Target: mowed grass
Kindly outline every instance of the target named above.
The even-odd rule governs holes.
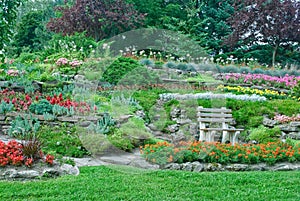
[[[259,200],[263,201],[272,200],[300,200],[300,171],[288,172],[206,172],[198,173],[179,171],[158,171],[142,170],[134,168],[118,166],[101,166],[97,167],[81,167],[81,172],[79,176],[66,176],[55,179],[25,182],[17,181],[0,181],[0,200],[6,201],[11,200],[101,200],[109,201],[107,200],[151,200],[156,201],[169,200],[173,201],[202,200]]]

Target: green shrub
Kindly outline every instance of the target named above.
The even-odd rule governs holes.
[[[42,114],[47,113],[52,114],[53,109],[53,105],[51,105],[49,101],[45,99],[43,99],[39,101],[31,104],[29,108],[30,112],[37,114]]]
[[[160,61],[155,61],[154,65],[155,63],[154,67],[155,65],[155,68],[160,69],[162,69],[164,64],[164,62]]]
[[[104,72],[102,76],[103,81],[109,82],[111,84],[116,85],[123,77],[124,76],[134,69],[137,68],[141,67],[141,64],[140,64],[135,60],[131,58],[120,57],[112,63]]]
[[[249,137],[250,140],[255,140],[259,142],[260,143],[265,144],[269,142],[273,142],[277,141],[281,134],[281,131],[279,127],[275,127],[271,129],[263,126],[264,125],[262,125],[257,128],[251,129]]]
[[[226,66],[223,71],[225,72],[223,73],[236,73],[240,72],[239,68],[235,66]]]
[[[265,71],[259,68],[254,69],[251,73],[256,74],[265,74]]]
[[[87,150],[83,147],[83,145],[80,140],[78,134],[77,129],[75,126],[71,127],[70,127],[62,125],[54,127],[46,126],[41,127],[41,128],[37,133],[37,135],[41,142],[43,146],[42,145],[42,150],[46,153],[52,152],[63,156],[76,157],[82,157],[89,154]]]
[[[136,117],[132,117],[126,123],[122,124],[120,128],[119,129],[122,133],[123,136],[127,136],[131,141],[131,143],[137,146],[140,144],[139,139],[147,139],[151,137],[151,135],[147,130],[144,123],[145,123],[144,120]]]
[[[183,70],[181,71],[186,71],[188,69],[188,65],[185,63],[179,63],[176,67],[176,69]]]
[[[131,150],[135,147],[134,146],[131,142],[131,140],[127,137],[129,136],[124,135],[124,134],[121,130],[117,129],[115,129],[112,135],[108,136],[109,141],[116,147],[119,149],[126,151],[133,151]]]
[[[263,116],[253,116],[255,117],[251,117],[250,116],[249,121],[248,123],[249,127],[254,127],[252,128],[257,127],[259,127],[257,126],[262,125],[263,121]]]
[[[169,68],[174,69],[176,68],[177,64],[173,62],[167,62],[165,65],[165,67]]]
[[[27,64],[31,64],[40,60],[40,56],[37,54],[36,53],[22,52],[18,58],[17,58],[16,62],[24,63]]]
[[[251,68],[247,67],[241,67],[239,70],[240,74],[241,73],[247,74],[251,72]]]
[[[143,59],[139,61],[139,63],[146,66],[150,66],[153,67],[154,66],[154,62],[150,59]]]

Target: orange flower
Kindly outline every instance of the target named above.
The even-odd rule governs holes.
[[[245,159],[248,159],[248,155],[245,155]]]
[[[238,157],[241,157],[242,156],[241,152],[239,155],[238,153]]]
[[[173,160],[173,156],[171,154],[168,159],[168,162],[172,162]]]
[[[179,148],[174,148],[173,150],[175,155],[177,153],[180,151]]]

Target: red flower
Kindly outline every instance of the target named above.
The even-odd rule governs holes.
[[[46,158],[45,162],[50,165],[53,165],[54,157],[53,155],[48,154],[46,157]]]
[[[33,159],[31,158],[27,158],[25,162],[25,164],[27,167],[31,167],[33,162]]]
[[[27,93],[25,97],[26,101],[30,101],[31,99],[29,95]]]

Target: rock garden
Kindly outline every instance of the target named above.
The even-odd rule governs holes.
[[[300,148],[300,97],[299,2],[290,0],[199,1],[127,0],[78,0],[74,1],[50,0],[2,0],[1,4],[0,39],[0,200],[214,200],[299,200]]]

